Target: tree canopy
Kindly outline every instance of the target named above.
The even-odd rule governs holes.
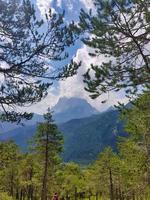
[[[0,143],[0,197],[4,199],[12,199],[19,200],[28,199],[33,200],[42,199],[46,200],[52,197],[55,192],[57,192],[60,199],[77,199],[98,199],[96,200],[105,199],[117,200],[141,199],[150,200],[150,190],[149,186],[150,182],[150,178],[149,131],[149,113],[150,107],[149,100],[150,96],[148,90],[145,93],[141,95],[133,102],[133,106],[122,111],[122,115],[126,122],[125,130],[129,133],[128,137],[120,138],[119,139],[117,152],[115,152],[109,147],[100,152],[100,155],[89,165],[79,165],[76,163],[64,163],[62,159],[60,159],[62,148],[62,135],[61,135],[52,119],[51,112],[48,111],[44,116],[45,121],[37,125],[37,132],[33,140],[33,147],[32,151],[24,153],[19,150],[18,146],[11,141]]]
[[[55,184],[55,180],[56,174],[55,176],[57,165],[58,165],[60,160],[59,156],[62,151],[63,138],[56,125],[54,124],[50,110],[48,108],[48,112],[44,115],[45,122],[44,123],[40,123],[37,128],[37,133],[35,137],[35,146],[34,150],[37,155],[38,157],[39,155],[39,163],[41,163],[41,177],[42,182],[41,189],[41,200],[47,200],[48,198],[48,193],[52,195],[54,192],[51,186]]]
[[[105,59],[102,63],[96,66],[92,64],[90,68],[85,75],[85,82],[87,85],[86,90],[91,92],[91,97],[95,98],[104,93],[111,91],[118,91],[122,89],[125,89],[127,93],[134,93],[138,90],[138,86],[142,86],[150,82],[150,50],[149,46],[150,38],[150,5],[149,0],[93,0],[96,10],[96,14],[88,13],[81,11],[80,20],[80,26],[84,31],[90,35],[90,36],[83,39],[83,42],[90,47],[94,49],[94,53],[89,54],[92,56],[96,56],[103,55]]]
[[[75,39],[77,36],[74,24],[66,25],[64,21],[64,13],[60,14],[53,13],[50,9],[46,16],[45,21],[41,20],[37,15],[36,10],[29,0],[7,0],[9,1],[0,0],[0,75],[1,79],[0,86],[0,101],[2,116],[1,114],[1,119],[9,121],[15,121],[19,122],[22,118],[30,119],[32,115],[25,112],[15,112],[14,106],[23,106],[38,102],[47,95],[47,90],[54,80],[66,77],[71,75],[75,72],[69,65],[58,67],[56,62],[56,66],[54,66],[54,61],[60,61],[68,57],[67,48],[74,43]],[[74,68],[77,68],[76,63]]]

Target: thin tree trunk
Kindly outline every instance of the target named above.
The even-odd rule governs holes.
[[[22,188],[20,191],[20,200],[22,200]]]
[[[19,200],[19,190],[17,186],[16,193],[16,200]]]
[[[96,200],[98,200],[98,196],[99,196],[97,191],[96,194]]]
[[[132,195],[132,199],[135,200],[136,200],[135,197],[135,192],[133,190]]]
[[[116,188],[115,192],[115,196],[116,200],[119,200],[119,195],[118,188]]]
[[[75,187],[75,195],[74,199],[77,200],[77,187]]]
[[[110,168],[109,171],[109,175],[110,189],[110,200],[114,200],[114,196],[113,185],[112,172]]]
[[[46,141],[45,154],[45,158],[44,169],[44,173],[42,186],[41,199],[42,200],[47,200],[47,180],[48,166],[48,133],[46,136]]]
[[[29,185],[28,188],[27,192],[28,194],[27,193],[28,199],[28,200],[32,200],[32,195],[33,191],[31,190],[33,190],[33,186],[31,185]],[[31,170],[29,172],[29,179],[31,182],[33,175],[33,169],[31,167]]]
[[[13,181],[14,183],[14,178],[13,171],[11,172],[10,185],[10,196],[12,196],[13,198],[14,192],[14,185]]]

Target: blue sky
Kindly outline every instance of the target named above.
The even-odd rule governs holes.
[[[70,57],[74,58],[77,62],[82,60],[82,66],[76,76],[69,78],[64,81],[60,81],[56,83],[49,89],[49,93],[47,97],[39,103],[30,107],[30,111],[36,112],[41,114],[41,113],[45,112],[48,107],[51,107],[56,104],[59,98],[64,96],[69,97],[78,97],[86,99],[89,103],[100,111],[103,111],[117,103],[118,101],[126,103],[128,101],[125,97],[123,92],[117,93],[112,92],[108,94],[103,95],[95,100],[93,100],[89,97],[89,93],[87,93],[84,89],[83,77],[82,76],[90,66],[91,63],[98,64],[99,64],[106,59],[102,56],[97,57],[99,58],[92,58],[87,54],[92,50],[80,42],[78,41],[75,46],[69,49],[69,51]],[[74,21],[78,21],[80,10],[82,8],[88,11],[90,9],[94,9],[93,2],[93,0],[32,0],[32,2],[36,5],[38,14],[44,17],[45,13],[49,8],[50,7],[52,8],[54,12],[61,12],[65,9],[65,20],[68,22],[74,20]],[[107,100],[107,103],[103,104],[101,103],[103,100]]]

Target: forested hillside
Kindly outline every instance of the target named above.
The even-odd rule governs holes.
[[[28,153],[24,153],[20,151],[18,146],[11,141],[3,142],[0,143],[0,164],[1,162],[0,174],[1,180],[0,187],[3,192],[0,195],[5,198],[9,198],[8,195],[17,199],[19,198],[40,199],[41,193],[47,194],[51,199],[56,190],[61,198],[82,199],[86,198],[107,199],[138,199],[138,197],[148,200],[150,196],[149,185],[149,145],[147,137],[148,134],[150,105],[150,95],[148,91],[138,97],[131,108],[122,108],[121,117],[126,121],[125,130],[129,134],[128,137],[123,137],[119,139],[116,152],[114,152],[110,146],[104,148],[100,145],[105,145],[112,141],[113,135],[118,135],[116,130],[120,130],[121,124],[116,125],[115,117],[118,117],[118,111],[112,111],[80,120],[75,120],[65,123],[65,127],[68,132],[67,135],[71,132],[70,138],[67,138],[64,133],[64,140],[72,140],[68,149],[69,156],[72,158],[68,159],[78,161],[81,165],[72,162],[64,163],[61,157],[63,146],[63,135],[52,120],[50,111],[44,115],[45,121],[38,125],[33,139]],[[104,133],[100,135],[96,130],[100,126],[104,131]],[[105,134],[110,130],[112,131],[113,120],[115,123],[114,131],[109,134]],[[81,129],[81,124],[84,125],[80,135],[78,134],[79,126]],[[95,123],[96,128],[94,132],[90,125]],[[72,134],[71,128],[76,127],[75,130],[77,134]],[[96,150],[101,149],[102,151],[97,154]],[[79,148],[80,152],[76,152],[75,148]],[[92,161],[90,165],[84,165],[90,162]],[[94,156],[97,158],[93,161]],[[92,137],[90,136],[90,129]],[[100,124],[100,119],[102,120]]]
[[[64,149],[63,158],[65,162],[74,161],[80,163],[89,163],[97,158],[98,155],[105,147],[110,146],[116,151],[116,145],[118,136],[125,136],[123,128],[123,124],[119,118],[119,112],[116,110],[111,110],[100,114],[94,115],[90,117],[81,119],[75,119],[67,122],[63,124],[58,125],[59,130],[61,131],[64,137]],[[16,144],[20,146],[23,151],[27,151],[29,142],[35,134],[37,124],[32,126],[26,126],[7,132],[0,137],[2,139],[12,140],[16,142]]]
[[[64,136],[64,160],[68,162],[69,161],[73,161],[81,163],[89,163],[97,158],[98,154],[103,151],[106,147],[110,146],[115,152],[116,150],[116,146],[118,138],[118,136],[127,136],[127,135],[123,129],[123,122],[119,119],[119,115],[118,111],[114,110],[110,111],[104,113],[87,118],[75,120],[70,121],[64,124],[59,127]]]

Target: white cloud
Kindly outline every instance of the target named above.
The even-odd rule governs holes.
[[[102,111],[106,110],[108,107],[112,106],[118,102],[127,103],[128,100],[127,99],[124,94],[124,92],[120,93],[111,92],[108,94],[104,94],[99,97],[99,98],[93,100],[88,96],[91,95],[87,92],[86,92],[84,88],[85,86],[83,82],[83,76],[82,76],[87,70],[90,66],[91,62],[92,63],[95,65],[99,65],[106,59],[102,56],[100,56],[96,58],[94,57],[89,56],[88,53],[91,52],[91,49],[84,45],[82,48],[77,51],[77,54],[75,60],[78,61],[82,60],[82,66],[77,75],[73,77],[66,79],[68,80],[62,81],[60,83],[60,92],[59,96],[61,97],[62,96],[72,97],[74,96],[86,99],[87,101],[99,110]],[[105,100],[107,100],[105,104],[100,103]]]
[[[66,4],[69,10],[73,10],[73,2],[72,1],[74,0],[64,0],[65,4]],[[64,1],[61,0],[57,0],[57,5],[58,7],[62,7],[62,2]]]
[[[82,61],[82,66],[79,70],[77,75],[69,78],[63,81],[59,81],[58,91],[56,95],[55,92],[56,88],[51,88],[49,94],[43,101],[36,105],[31,107],[31,110],[34,112],[41,113],[45,112],[48,107],[56,104],[59,98],[64,96],[69,97],[78,97],[86,99],[92,106],[96,107],[99,111],[103,111],[117,103],[118,101],[123,103],[127,103],[128,101],[123,92],[119,93],[111,92],[108,94],[101,95],[101,96],[94,100],[93,100],[89,97],[89,93],[84,90],[85,84],[84,86],[83,80],[83,76],[82,76],[87,70],[90,66],[91,63],[96,64],[94,65],[99,64],[104,61],[105,58],[102,56],[95,58],[92,57],[88,55],[89,51],[91,51],[91,49],[84,45],[81,49],[78,49],[75,59],[77,61]],[[105,100],[107,100],[106,101],[105,105],[101,102]]]
[[[68,0],[68,9],[71,11],[73,11],[74,7],[72,2],[70,1],[72,0]]]
[[[49,93],[47,97],[40,102],[36,104],[31,105],[33,106],[24,107],[23,110],[28,112],[32,112],[36,113],[41,114],[45,113],[50,106],[50,108],[52,107],[56,104],[59,98],[59,95],[55,95],[53,91],[54,90],[56,89],[53,87],[51,87],[49,91]],[[21,109],[22,111],[22,108]]]
[[[102,111],[106,110],[108,107],[113,105],[117,103],[118,101],[126,103],[127,102],[127,98],[125,98],[124,93],[119,93],[111,92],[108,94],[101,95],[100,97],[94,100],[93,100],[89,97],[89,93],[84,90],[83,76],[82,76],[87,70],[90,66],[91,63],[100,65],[99,64],[106,59],[102,56],[100,56],[96,58],[90,57],[88,54],[91,49],[84,45],[81,49],[78,49],[75,59],[78,63],[78,61],[82,61],[82,66],[79,70],[77,75],[75,76],[59,82],[58,91],[56,95],[54,91],[57,88],[52,87],[49,92],[48,96],[42,101],[39,103],[35,105],[31,106],[30,111],[34,112],[41,113],[45,112],[48,107],[51,106],[51,107],[56,104],[59,98],[65,96],[70,97],[74,97],[74,96],[86,99],[87,101],[99,110]],[[46,11],[47,11],[54,1],[55,0],[36,0],[38,8],[40,9],[42,15],[44,16]],[[78,0],[79,4],[80,4],[84,5],[87,10],[92,9],[94,9],[93,0]],[[56,2],[58,7],[62,7],[62,5],[63,1],[65,1],[66,4],[70,10],[75,9],[74,7],[73,9],[73,0],[61,0],[57,0]],[[105,100],[107,100],[105,104],[100,103]]]
[[[37,2],[36,1],[37,6],[41,13],[41,16],[45,17],[45,13],[47,13],[51,7],[52,13],[53,12],[55,12],[54,8],[52,8],[51,5],[53,1],[54,0],[36,0]]]
[[[79,0],[83,5],[84,3],[85,8],[89,10],[89,9],[93,9],[94,7],[93,0]]]
[[[67,6],[69,10],[77,9],[73,7],[74,5],[73,0],[36,0],[37,5],[40,11],[42,16],[45,16],[45,12],[47,12],[50,6],[55,1],[57,2],[57,6],[60,7],[62,7],[62,4],[64,1]],[[80,2],[87,10],[91,9],[95,9],[94,8],[93,0],[77,0],[79,3],[80,6]]]
[[[62,0],[57,0],[57,6],[60,7],[62,6]]]

